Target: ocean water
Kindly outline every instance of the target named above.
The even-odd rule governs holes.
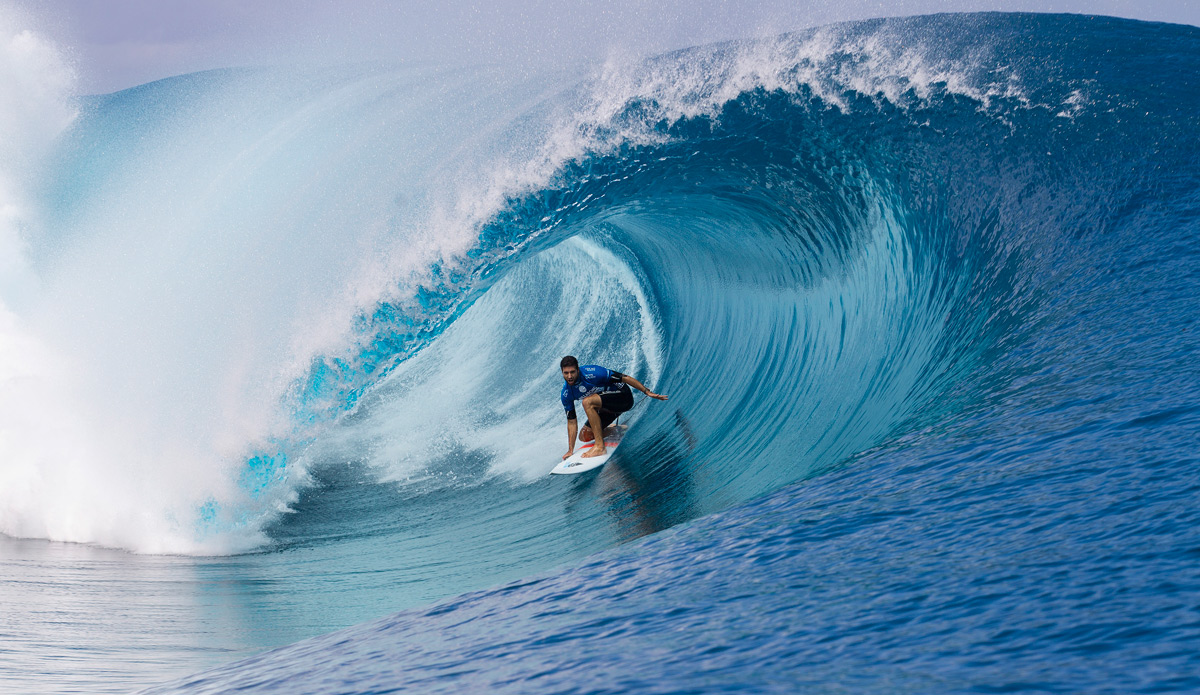
[[[14,29],[0,68],[0,133],[0,379],[0,691],[17,693],[746,692],[1200,692],[1200,368],[1197,363],[1200,280],[1200,29],[1079,15],[963,14],[861,22],[552,71],[381,65],[225,70],[186,75],[103,96],[73,97],[69,67],[50,44]],[[565,450],[557,360],[566,353],[633,374],[671,400],[637,403],[621,451],[598,472],[567,479],[545,475]]]

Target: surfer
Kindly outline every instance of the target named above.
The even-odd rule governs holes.
[[[559,364],[565,381],[561,394],[561,400],[566,412],[569,448],[563,459],[569,458],[574,452],[578,425],[574,401],[581,399],[588,423],[579,434],[581,442],[594,441],[593,446],[581,456],[587,458],[602,455],[606,452],[603,437],[604,428],[616,420],[619,415],[631,409],[634,403],[631,386],[642,392],[648,397],[666,401],[668,396],[652,392],[633,377],[595,365],[585,365],[581,367],[574,356],[564,356]]]

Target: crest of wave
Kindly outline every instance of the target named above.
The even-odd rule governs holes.
[[[901,26],[882,24],[873,30],[856,33],[837,25],[808,32],[687,49],[651,59],[612,58],[573,99],[566,99],[538,150],[515,166],[506,160],[491,168],[484,185],[472,180],[473,195],[459,194],[455,218],[464,226],[477,227],[503,207],[506,201],[547,185],[564,164],[595,154],[608,154],[625,145],[661,144],[665,138],[659,125],[702,116],[718,118],[723,106],[745,93],[759,89],[797,94],[805,88],[829,107],[848,110],[847,93],[852,92],[903,107],[924,103],[939,90],[973,99],[986,111],[997,97],[1029,105],[1015,70],[996,71],[985,68],[987,47],[950,59],[937,56],[937,47],[925,39],[905,35]]]

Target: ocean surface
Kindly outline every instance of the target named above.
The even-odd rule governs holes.
[[[555,70],[379,64],[231,69],[185,75],[98,97],[72,95],[67,65],[52,46],[16,30],[0,69],[0,291],[0,693],[1156,693],[1200,690],[1200,28],[1077,15],[965,14],[868,21]],[[670,401],[638,400],[623,447],[603,469],[573,478],[546,475],[566,450],[558,361],[566,353],[634,375]]]

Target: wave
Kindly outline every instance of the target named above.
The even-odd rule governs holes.
[[[1161,690],[1156,673],[1187,673],[1176,640],[1195,551],[1185,501],[1194,491],[1197,155],[1196,29],[1092,17],[971,14],[854,23],[552,73],[375,65],[227,70],[188,75],[109,95],[71,98],[70,69],[49,42],[10,30],[0,81],[24,99],[0,102],[2,136],[0,250],[8,254],[0,294],[0,538],[20,556],[17,611],[16,679],[34,684],[77,667],[92,686],[119,652],[142,679],[161,676],[164,662],[198,667],[457,595],[451,599],[163,689],[273,682],[282,690],[332,680],[396,688],[419,670],[459,691],[465,677],[525,691],[551,661],[563,680],[711,685],[718,670],[734,690],[778,677],[841,688],[846,657],[876,664],[856,681],[896,684],[896,664],[925,664],[903,682],[1070,689]],[[596,474],[565,479],[545,475],[565,446],[557,364],[564,352],[632,373],[671,400],[638,402],[621,452]],[[649,662],[632,645],[651,633],[691,635]],[[64,595],[102,630],[62,630]],[[113,590],[75,596],[77,568],[87,565]],[[114,546],[136,553],[6,538],[11,535]],[[462,628],[461,645],[429,644],[429,634]],[[66,641],[79,659],[64,660],[44,646]],[[1114,598],[1097,624],[1096,598]],[[151,644],[146,633],[188,636]]]
[[[856,23],[768,39],[693,48],[645,61],[612,62],[597,72],[513,76],[499,69],[449,70],[379,66],[302,71],[230,70],[184,76],[82,101],[78,120],[46,162],[37,205],[44,222],[30,237],[28,257],[38,289],[20,318],[58,360],[60,390],[42,389],[34,425],[4,423],[12,442],[0,531],[15,536],[97,543],[148,552],[227,553],[267,547],[320,470],[349,463],[366,464],[377,479],[410,484],[478,458],[485,476],[528,486],[555,457],[563,429],[554,401],[557,355],[569,352],[634,373],[672,395],[671,405],[640,407],[624,458],[676,473],[655,487],[669,524],[728,506],[824,469],[952,414],[987,391],[966,385],[1029,331],[1046,300],[1030,281],[1064,261],[1057,240],[1105,186],[1083,200],[1052,201],[1073,163],[1093,156],[1088,134],[1106,125],[1094,82],[1060,63],[1019,58],[1005,42],[1029,18],[974,15]],[[1049,146],[1045,167],[1028,165]]]

